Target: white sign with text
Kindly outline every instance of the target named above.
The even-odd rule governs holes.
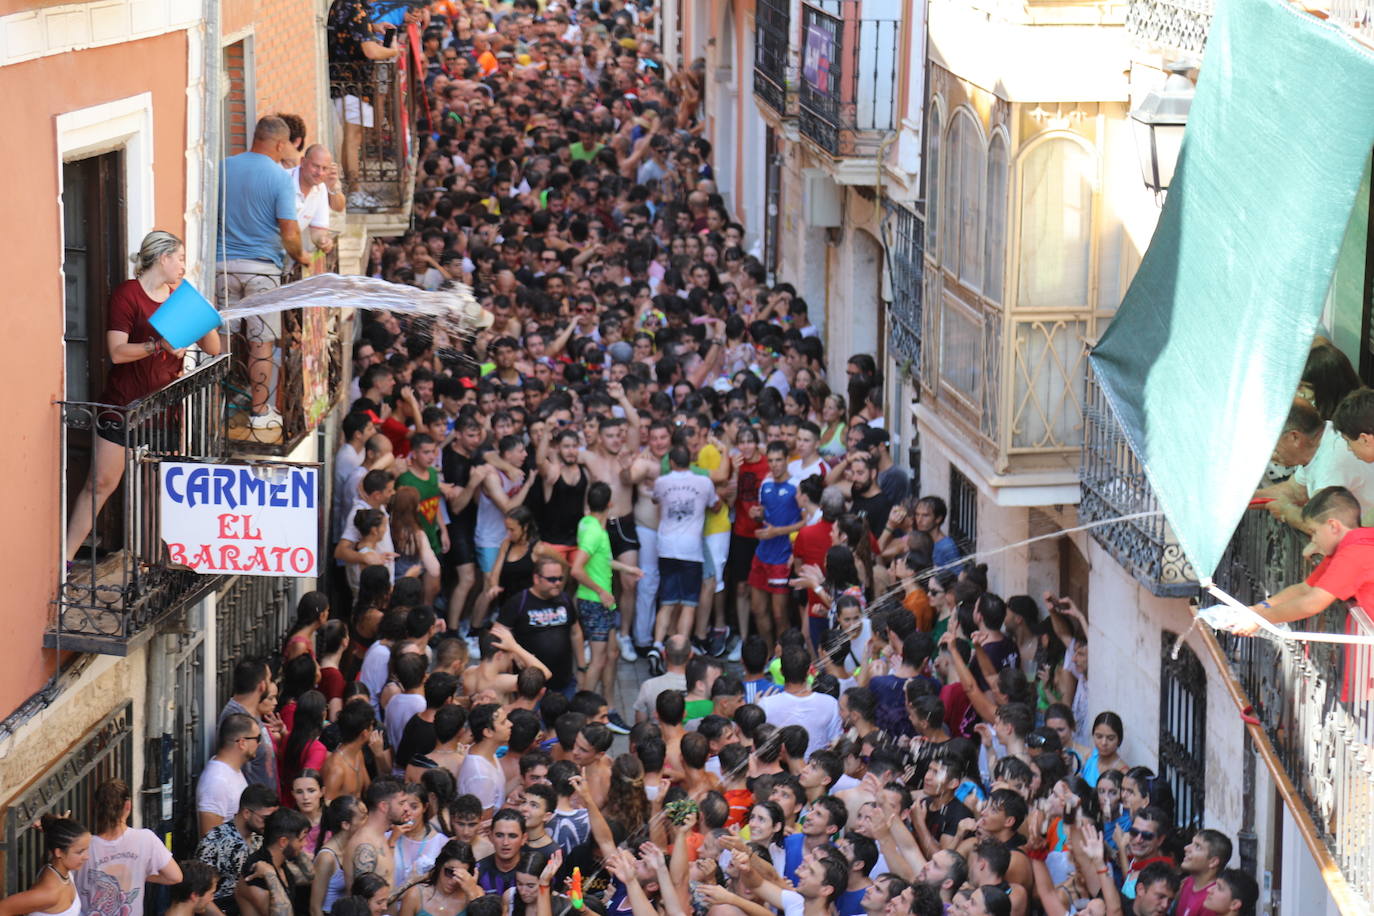
[[[160,533],[168,551],[170,565],[186,567],[202,574],[231,574],[272,576],[311,577],[319,575],[319,468],[278,464],[220,464],[164,462],[160,466]]]

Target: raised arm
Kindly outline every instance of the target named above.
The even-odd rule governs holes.
[[[491,624],[491,632],[497,648],[509,651],[521,668],[532,667],[542,672],[547,679],[553,675],[546,665],[517,642],[512,632],[500,622]]]
[[[571,777],[569,781],[583,801],[588,811],[590,831],[604,857],[608,860],[615,854],[617,849],[612,831],[592,793],[587,781],[585,767],[581,774]]]
[[[971,671],[954,645],[957,635],[952,631],[948,631],[941,637],[940,646],[948,655],[958,678],[970,703],[981,718],[989,722],[994,721],[996,714],[996,704],[978,687]]]

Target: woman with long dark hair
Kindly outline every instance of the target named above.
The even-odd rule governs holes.
[[[355,796],[345,795],[331,801],[322,814],[315,853],[310,906],[311,916],[321,916],[330,912],[336,900],[344,895],[345,871],[342,864],[342,859],[353,830],[364,820],[366,809]]]
[[[624,829],[628,838],[632,841],[631,848],[636,848],[638,843],[648,839],[646,829],[652,812],[651,805],[644,788],[644,772],[642,764],[636,756],[626,753],[616,757],[612,764],[610,785],[603,811],[606,818],[618,822]]]
[[[347,683],[341,669],[349,642],[348,625],[344,620],[332,619],[325,622],[316,635],[319,670],[318,688],[328,702],[327,719],[331,721],[336,718],[342,706],[342,696]]]
[[[290,784],[290,797],[295,808],[310,821],[311,825],[306,841],[306,849],[313,849],[318,846],[318,838],[322,828],[323,812],[324,808],[323,781],[320,772],[314,769],[303,769]]]
[[[450,840],[440,849],[426,878],[407,889],[402,898],[399,916],[457,916],[465,910],[469,902],[484,894],[476,878],[476,861],[470,846],[460,841]]]
[[[1115,712],[1103,711],[1093,721],[1091,733],[1094,747],[1084,764],[1081,774],[1090,786],[1095,786],[1100,774],[1107,769],[1126,771],[1130,768],[1119,754],[1120,747],[1124,740],[1124,726],[1120,717]]]
[[[300,654],[286,662],[282,666],[278,700],[280,706],[279,715],[288,731],[293,727],[295,704],[304,693],[317,688],[320,676],[320,668],[313,655]]]
[[[302,654],[315,655],[315,635],[319,629],[330,617],[330,605],[328,597],[320,591],[310,591],[303,595],[298,603],[295,620],[287,633],[283,650],[283,660],[288,661]]]
[[[291,789],[294,780],[305,770],[321,770],[328,755],[328,751],[319,739],[323,731],[327,704],[323,694],[315,690],[310,690],[301,695],[297,702],[292,728],[280,752],[278,759],[279,783],[279,796],[285,806],[294,807]]]
[[[390,569],[382,565],[371,565],[362,570],[359,576],[359,584],[350,620],[349,650],[341,660],[344,666],[341,670],[346,682],[355,679],[367,650],[375,640],[378,627],[390,600],[392,585]]]
[[[554,876],[562,865],[563,851],[556,847],[552,853],[545,849],[528,850],[523,854],[516,868],[515,883],[504,895],[508,916],[530,916],[535,913],[541,890],[548,891]],[[568,898],[561,894],[550,893],[551,913],[563,914],[571,908]]]
[[[88,861],[91,835],[84,827],[73,819],[44,815],[40,822],[47,859],[30,889],[10,896],[0,901],[0,916],[23,916],[28,913],[43,916],[82,916],[82,903],[73,880],[73,874],[81,869]]]
[[[505,520],[506,536],[499,549],[496,561],[488,580],[491,584],[483,596],[487,605],[513,595],[517,595],[532,586],[535,561],[542,557],[561,559],[559,554],[542,542],[534,514],[528,507],[521,505],[508,510]]]

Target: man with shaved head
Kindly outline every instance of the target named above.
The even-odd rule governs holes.
[[[333,248],[334,240],[330,232],[330,193],[326,184],[333,169],[334,158],[327,148],[319,144],[313,144],[306,149],[298,166],[291,170],[296,197],[297,219],[300,229],[303,247],[308,251],[314,249],[327,252]]]

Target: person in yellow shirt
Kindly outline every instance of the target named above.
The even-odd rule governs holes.
[[[703,531],[707,557],[693,640],[698,651],[713,655],[722,654],[728,634],[724,619],[724,598],[726,561],[730,540],[731,523],[729,501],[725,496],[730,484],[732,466],[728,458],[728,448],[711,434],[710,421],[706,415],[683,415],[680,429],[693,456],[692,469],[706,474],[722,496],[721,504],[707,511]]]

